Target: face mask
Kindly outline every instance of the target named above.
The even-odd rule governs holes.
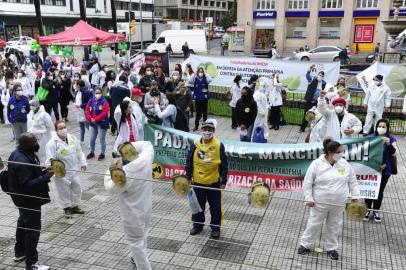
[[[60,76],[63,80],[65,77],[65,75],[60,75]]]
[[[333,155],[333,160],[337,162],[340,160],[341,160],[342,156],[342,153],[337,153]]]
[[[209,131],[203,131],[203,139],[205,140],[209,140],[213,138],[214,134],[213,132]]]
[[[378,81],[374,81],[374,83],[376,86],[380,86],[382,84]]]
[[[53,78],[54,77],[50,76],[46,78],[49,80],[53,80]]]
[[[58,136],[65,138],[67,135],[67,129],[65,128],[57,131]]]
[[[16,90],[16,95],[18,96],[22,96],[22,90],[18,90],[17,92]]]
[[[59,75],[59,71],[55,71],[54,75],[55,73],[55,76],[57,76]]]
[[[141,103],[143,99],[141,98],[143,97],[138,97],[134,100],[138,103]]]
[[[30,110],[36,112],[37,111],[37,107],[33,106],[30,106]]]
[[[80,79],[78,77],[74,77],[74,80],[77,81]]]
[[[335,111],[337,114],[341,114],[344,110],[344,108],[340,106],[335,106]]]
[[[100,94],[95,94],[95,99],[98,100],[100,99],[102,95]]]
[[[324,77],[323,77],[319,75],[318,75],[317,79],[318,81],[322,81]]]
[[[339,85],[345,86],[345,82],[339,82]]]
[[[382,127],[378,127],[377,130],[378,134],[381,135],[385,135],[387,131],[387,129]]]
[[[133,113],[133,111],[132,107],[128,107],[127,110],[127,114],[129,114]]]
[[[202,72],[198,73],[199,78],[200,77],[203,77],[204,73],[200,73]]]
[[[179,76],[173,76],[173,77],[174,80],[178,80],[179,78]]]
[[[18,78],[22,78],[23,76],[23,74],[22,73],[18,73],[18,76],[17,74]]]
[[[33,151],[34,153],[39,151],[40,147],[40,146],[38,143],[32,147],[31,149],[32,153]]]
[[[152,71],[147,71],[146,74],[147,75],[149,76],[152,75]]]
[[[105,73],[106,72],[108,71],[108,68],[105,68],[103,69]]]

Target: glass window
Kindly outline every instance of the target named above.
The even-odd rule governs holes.
[[[264,10],[275,9],[275,0],[256,0],[256,9],[259,10]]]
[[[308,4],[309,0],[288,0],[288,9],[308,9]]]
[[[190,0],[190,5],[195,5],[195,0]]]
[[[321,3],[321,8],[324,9],[342,9],[343,7],[343,0],[322,0]]]
[[[96,0],[86,0],[86,8],[95,8],[96,4]]]
[[[319,38],[338,39],[340,38],[341,20],[340,18],[320,18],[320,29]]]
[[[379,4],[379,0],[356,0],[356,7],[359,8],[377,8]]]
[[[188,3],[188,0],[182,0],[182,4],[185,5],[189,4]]]
[[[269,51],[273,40],[274,40],[274,30],[272,29],[257,29],[256,32],[255,49],[258,50],[265,50]]]
[[[204,1],[204,6],[207,6],[205,7],[209,6],[208,1]]]
[[[64,0],[41,0],[41,5],[59,6],[66,6],[66,1]]]
[[[158,43],[165,43],[165,37],[162,37],[158,38],[159,39],[155,42]]]
[[[301,19],[303,18],[298,19],[294,18],[296,19],[287,19],[287,33],[286,37],[289,38],[304,38],[306,37],[307,19]]]

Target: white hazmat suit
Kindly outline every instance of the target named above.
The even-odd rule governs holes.
[[[152,182],[148,181],[138,180],[135,179],[145,179],[152,180],[152,163],[154,159],[154,150],[152,144],[147,141],[140,141],[132,143],[138,152],[138,157],[133,161],[123,166],[127,178],[126,183],[123,187],[116,186],[107,171],[104,180],[105,189],[111,193],[119,194],[120,200],[120,208],[121,218],[123,223],[124,231],[127,240],[138,270],[150,270],[151,266],[148,259],[147,248],[147,236],[149,231],[152,208]]]
[[[59,178],[54,175],[54,183],[56,190],[56,202],[64,209],[70,207],[77,207],[80,201],[82,192],[80,181],[79,172],[74,172],[69,170],[74,170],[79,171],[82,167],[87,165],[86,160],[81,148],[80,142],[77,138],[70,134],[67,135],[67,141],[62,141],[58,135],[54,131],[52,137],[46,146],[47,159],[46,164],[51,165],[51,159],[56,159],[60,160],[65,164],[66,174],[64,178]]]
[[[326,159],[324,154],[312,162],[307,171],[304,181],[303,188],[306,202],[314,202],[315,206],[311,208],[306,228],[301,239],[301,245],[308,249],[312,248],[316,240],[318,235],[321,231],[322,225],[325,219],[326,221],[325,249],[329,251],[338,250],[338,237],[341,231],[342,225],[344,207],[350,194],[352,199],[358,199],[359,195],[358,184],[354,170],[351,166],[345,159],[341,159],[332,166]],[[326,205],[328,204],[336,204],[334,205]]]
[[[351,138],[359,133],[362,129],[362,122],[354,115],[344,110],[344,116],[340,124],[339,118],[333,107],[333,109],[329,108],[329,107],[324,98],[319,98],[318,101],[317,108],[318,112],[322,114],[323,118],[323,123],[325,126],[325,130],[324,137],[319,138],[321,142],[327,137],[332,137],[334,141],[339,141],[343,139]],[[354,132],[348,135],[343,132],[348,128],[352,128]]]
[[[265,139],[267,139],[269,135],[269,131],[267,119],[268,119],[268,103],[267,96],[269,92],[269,88],[270,86],[266,78],[260,78],[259,81],[259,85],[258,89],[254,92],[253,97],[257,104],[257,110],[258,110],[256,118],[254,123],[252,135],[253,137],[255,131],[257,127],[262,127],[264,130],[264,135]]]
[[[367,111],[365,122],[363,129],[364,134],[368,134],[372,126],[375,127],[378,120],[382,119],[383,112],[385,107],[388,108],[391,106],[391,90],[387,85],[383,83],[378,87],[374,82],[370,82],[368,89],[365,93],[364,104],[368,106]],[[374,120],[375,117],[375,122]]]
[[[42,104],[36,113],[32,110],[29,112],[27,119],[27,131],[34,134],[36,137],[40,146],[38,154],[39,159],[41,164],[44,165],[46,160],[46,146],[52,137],[52,132],[54,129],[54,125],[52,121],[51,117],[45,110],[44,106]]]

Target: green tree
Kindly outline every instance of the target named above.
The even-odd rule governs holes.
[[[234,9],[230,9],[222,18],[221,21],[221,25],[222,25],[224,29],[226,29],[231,26],[233,25],[236,20],[236,14]]]

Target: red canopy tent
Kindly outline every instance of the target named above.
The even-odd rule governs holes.
[[[120,42],[125,41],[125,35],[106,32],[93,27],[82,20],[79,20],[75,25],[63,32],[46,36],[39,37],[39,44],[44,45],[66,45],[85,46],[92,45],[96,44],[103,45],[111,43],[116,43]]]

